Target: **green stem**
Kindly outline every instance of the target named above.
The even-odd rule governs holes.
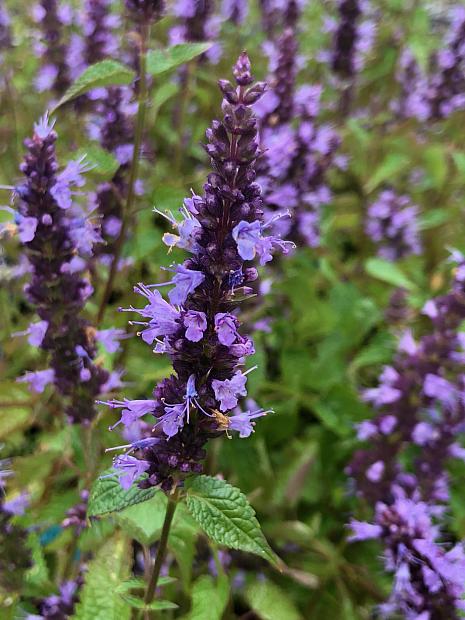
[[[148,92],[147,85],[147,48],[150,35],[150,24],[142,24],[140,40],[139,59],[138,106],[134,139],[134,148],[128,184],[128,188],[126,202],[122,218],[122,224],[119,236],[115,243],[113,256],[108,277],[97,315],[96,324],[99,325],[103,319],[108,301],[111,294],[128,228],[131,221],[134,199],[135,201],[135,185],[138,177],[140,153],[144,130],[147,105]]]
[[[160,573],[166,552],[169,534],[177,504],[179,495],[179,488],[176,486],[169,497],[160,540],[154,565],[151,573],[150,578],[144,599],[145,604],[148,605],[153,601]],[[149,618],[149,613],[147,609],[146,614],[146,618]]]

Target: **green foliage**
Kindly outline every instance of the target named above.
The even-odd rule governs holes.
[[[131,83],[136,76],[133,70],[119,62],[114,60],[107,59],[87,67],[78,77],[65,93],[53,109],[55,111],[64,104],[79,96],[84,94],[95,88],[107,86],[122,85]]]
[[[112,470],[108,470],[96,479],[92,487],[89,499],[87,514],[88,517],[92,517],[104,515],[108,513],[120,511],[133,505],[147,500],[154,496],[157,492],[157,488],[139,489],[135,484],[129,490],[124,490],[120,485],[118,476]]]
[[[192,600],[190,612],[185,616],[181,620],[204,620],[208,617],[208,620],[221,620],[223,617],[223,613],[228,602],[229,594],[229,586],[228,581],[225,575],[221,575],[216,579],[208,575],[203,575],[194,582],[192,589]]]
[[[149,73],[155,76],[162,74],[175,68],[195,58],[208,50],[212,44],[208,43],[188,43],[175,45],[168,48],[149,51],[147,55],[147,69]]]
[[[189,511],[205,532],[214,542],[231,548],[253,553],[262,557],[277,566],[281,564],[276,554],[272,551],[262,533],[254,511],[243,494],[239,490],[223,480],[205,475],[191,478],[186,483],[186,503]]]
[[[85,583],[81,591],[80,601],[73,616],[73,620],[129,620],[131,614],[130,607],[115,589],[128,576],[130,565],[128,540],[121,536],[112,537],[99,549],[94,558],[90,563],[85,576]]]
[[[302,620],[302,617],[287,594],[280,588],[268,580],[263,582],[256,582],[247,587],[245,595],[251,607],[259,616],[262,620]]]
[[[165,495],[159,492],[149,499],[140,503],[134,504],[124,509],[116,515],[117,520],[121,528],[132,538],[136,540],[143,545],[150,545],[158,539],[163,523],[167,502]]]
[[[415,285],[403,272],[400,267],[399,267],[394,263],[381,258],[372,257],[366,261],[365,268],[368,274],[387,283],[410,291],[415,289]]]
[[[83,157],[85,162],[91,169],[92,173],[101,177],[110,178],[114,175],[120,164],[112,154],[95,144],[90,144],[79,149],[73,159],[79,159]]]

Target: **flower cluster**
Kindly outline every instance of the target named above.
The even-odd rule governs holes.
[[[464,74],[465,58],[465,6],[456,6],[451,13],[451,26],[446,38],[444,47],[436,55],[434,60],[437,68],[430,81],[429,87],[430,99],[430,117],[438,119],[448,116],[456,109],[463,109],[465,105],[465,78]]]
[[[260,8],[262,25],[263,30],[266,34],[269,40],[276,40],[277,34],[287,27],[294,28],[298,18],[301,12],[306,0],[260,0],[259,4]]]
[[[234,67],[236,86],[225,80],[218,82],[223,95],[223,121],[214,121],[207,131],[208,142],[204,147],[211,159],[213,170],[204,186],[204,195],[186,199],[181,212],[181,222],[168,215],[178,234],[166,233],[164,240],[170,246],[177,246],[190,252],[191,256],[183,264],[173,265],[166,270],[173,275],[168,282],[146,286],[140,283],[135,289],[147,302],[142,309],[128,308],[144,317],[139,334],[145,342],[153,346],[156,353],[166,353],[172,362],[175,373],[157,385],[150,400],[114,400],[107,403],[110,407],[122,409],[120,423],[127,427],[146,414],[152,414],[156,419],[151,435],[128,444],[126,454],[116,457],[114,465],[123,486],[130,486],[144,471],[147,477],[138,483],[142,487],[160,485],[168,491],[180,475],[201,471],[205,443],[211,438],[233,431],[246,438],[253,430],[254,420],[266,414],[262,409],[242,412],[237,409],[239,398],[246,395],[247,372],[243,370],[246,358],[255,351],[250,337],[241,334],[237,305],[251,290],[247,285],[257,279],[257,269],[245,264],[258,256],[262,265],[270,260],[275,250],[288,251],[289,244],[274,236],[265,236],[267,224],[263,222],[260,188],[255,181],[254,164],[260,153],[256,122],[251,107],[265,91],[265,83],[253,83],[248,56],[243,52]],[[171,285],[166,302],[158,288]]]
[[[407,196],[398,194],[392,190],[384,190],[379,195],[376,200],[369,206],[365,224],[365,232],[377,246],[379,256],[391,261],[395,261],[411,254],[420,254],[421,248],[418,226],[418,209]]]
[[[214,4],[213,0],[176,0],[172,10],[177,19],[176,25],[170,30],[169,35],[171,45],[190,42],[216,41],[219,35],[221,24],[221,16],[214,14]],[[204,55],[211,63],[218,63],[222,52],[220,43],[214,43]]]
[[[78,26],[78,31],[71,34],[67,55],[70,76],[75,79],[84,71],[87,66],[97,63],[108,57],[115,57],[118,50],[118,40],[114,33],[120,24],[120,16],[111,12],[111,0],[86,0],[81,9],[76,15],[74,20]],[[79,110],[83,107],[82,103],[90,99],[104,99],[107,91],[103,88],[98,88],[91,91],[85,96],[81,96],[74,105]]]
[[[338,6],[338,21],[328,21],[327,26],[329,31],[333,33],[333,44],[330,65],[336,75],[343,79],[353,79],[363,66],[364,58],[372,46],[374,34],[374,23],[364,17],[367,8],[363,0],[340,0]]]
[[[155,23],[161,19],[165,11],[165,0],[125,0],[125,4],[129,14],[134,21],[140,25],[148,23]]]
[[[127,193],[127,176],[133,153],[134,124],[133,119],[135,109],[130,100],[132,89],[121,87],[111,87],[106,90],[106,95],[97,102],[95,109],[96,114],[92,120],[91,131],[93,137],[98,139],[104,149],[114,154],[120,165],[110,181],[100,184],[97,188],[94,199],[95,205],[101,218],[101,233],[104,243],[98,246],[96,254],[105,260],[114,253],[114,245],[120,233],[122,222],[123,201]]]
[[[455,252],[454,259],[457,263],[452,291],[427,302],[422,312],[431,319],[432,329],[417,342],[408,330],[399,341],[398,355],[393,365],[384,368],[378,387],[367,389],[363,397],[379,410],[376,417],[359,425],[358,432],[359,439],[369,441],[370,446],[357,452],[348,470],[356,480],[358,493],[377,507],[373,524],[354,523],[357,538],[379,538],[387,548],[387,569],[395,573],[394,591],[386,609],[387,616],[395,610],[413,618],[450,618],[458,618],[457,611],[463,608],[461,598],[465,591],[461,575],[465,566],[465,559],[461,545],[448,549],[440,540],[439,522],[449,495],[446,462],[453,457],[464,459],[464,450],[457,442],[458,433],[463,432],[465,417],[463,390],[464,339],[458,330],[465,317],[465,257]]]
[[[33,16],[39,26],[41,41],[36,47],[42,61],[42,65],[36,78],[35,85],[40,92],[51,90],[57,95],[62,94],[71,83],[69,71],[67,46],[65,42],[64,29],[73,22],[73,12],[70,5],[60,3],[55,0],[41,0],[34,8]]]
[[[91,220],[88,213],[74,201],[75,188],[83,185],[83,162],[71,161],[59,173],[55,150],[56,133],[46,117],[34,127],[33,137],[25,142],[27,153],[21,168],[26,180],[14,190],[20,202],[16,216],[18,234],[32,269],[31,281],[26,288],[27,297],[36,309],[40,320],[31,324],[23,334],[28,336],[29,343],[50,353],[50,369],[27,373],[20,380],[28,383],[33,390],[42,392],[47,384],[53,383],[61,394],[67,398],[67,414],[74,421],[89,421],[94,415],[94,398],[116,381],[104,369],[94,363],[97,341],[112,349],[121,335],[120,330],[105,330],[98,332],[81,316],[81,312],[93,289],[83,274],[94,243],[100,241],[98,230]]]
[[[397,76],[401,89],[398,99],[393,104],[394,111],[404,118],[416,118],[422,122],[428,119],[437,120],[446,118],[456,110],[465,109],[465,80],[464,76],[465,56],[465,7],[457,6],[450,11],[450,27],[445,37],[443,47],[428,60],[429,71],[425,72],[421,69],[411,50],[407,48],[401,54]]]
[[[335,153],[339,143],[339,138],[333,129],[327,124],[316,122],[320,106],[321,87],[317,86],[303,85],[296,90],[297,62],[297,44],[294,30],[288,27],[279,39],[277,46],[268,46],[272,71],[271,88],[257,105],[256,110],[261,120],[261,140],[266,153],[260,165],[259,178],[263,191],[266,208],[271,212],[285,208],[292,212],[292,221],[281,220],[275,226],[280,233],[313,247],[320,244],[320,208],[331,200],[331,194],[326,182],[327,171],[336,162]]]
[[[12,42],[11,33],[10,18],[8,14],[4,5],[4,1],[2,0],[0,2],[0,51],[7,49],[11,46]]]
[[[50,595],[41,601],[38,606],[40,615],[28,615],[26,620],[65,620],[73,615],[76,604],[79,599],[79,588],[82,586],[83,580],[81,576],[76,580],[70,580],[60,585],[59,590],[59,594]]]
[[[223,0],[222,5],[222,15],[223,19],[235,25],[243,24],[248,14],[248,9],[249,9],[247,0]]]

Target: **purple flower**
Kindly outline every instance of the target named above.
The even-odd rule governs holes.
[[[39,321],[30,325],[27,330],[13,334],[16,336],[24,335],[28,335],[28,340],[29,344],[36,347],[40,347],[47,331],[49,325],[48,321]]]
[[[26,243],[32,241],[34,238],[36,230],[37,230],[38,222],[37,218],[33,217],[22,217],[18,226],[18,235],[21,243]]]
[[[366,540],[371,539],[379,539],[382,533],[382,528],[380,525],[364,522],[353,520],[351,520],[350,525],[350,529],[352,530],[352,534],[348,538],[349,542]]]
[[[38,393],[42,393],[47,385],[51,384],[55,379],[55,371],[52,369],[44,369],[44,370],[32,372],[27,372],[21,377],[17,379],[19,382],[23,382],[28,383],[31,390]]]
[[[149,302],[143,309],[137,309],[133,307],[121,310],[138,312],[141,316],[151,319],[147,322],[132,322],[132,324],[140,324],[145,326],[143,330],[138,333],[146,343],[151,344],[157,337],[174,334],[179,328],[179,321],[180,313],[167,302],[162,297],[158,290],[151,290],[141,283],[133,290],[146,297]]]
[[[143,416],[154,411],[158,402],[152,399],[144,400],[145,399],[133,400],[123,399],[125,400],[97,401],[101,404],[104,404],[112,408],[122,408],[121,417],[109,430],[112,430],[121,423],[127,427]]]
[[[212,387],[216,397],[220,402],[220,411],[227,411],[233,409],[237,404],[238,400],[238,396],[245,396],[247,392],[245,387],[247,378],[242,372],[238,371],[231,379],[226,379],[222,381],[218,380],[212,380]]]
[[[228,313],[217,313],[215,316],[215,329],[217,333],[219,342],[226,346],[232,345],[236,340],[238,336],[237,328],[238,324],[238,320],[232,315]]]
[[[20,516],[24,514],[29,505],[30,501],[30,495],[26,492],[22,492],[12,499],[7,501],[3,501],[2,508],[5,512],[15,516]]]
[[[176,286],[168,292],[168,296],[172,304],[182,305],[190,294],[204,281],[205,277],[201,272],[188,269],[182,265],[177,265],[175,270],[176,275],[173,277],[172,282]]]
[[[165,407],[165,413],[162,419],[162,424],[163,432],[170,438],[177,434],[180,429],[184,426],[187,409],[185,405],[181,404]]]
[[[240,438],[245,438],[249,437],[254,430],[255,422],[251,421],[256,418],[261,417],[268,413],[262,410],[258,410],[253,412],[249,411],[243,412],[229,416],[229,429],[238,432]]]
[[[207,327],[207,321],[205,313],[191,310],[185,313],[183,320],[183,323],[186,328],[185,334],[187,339],[193,342],[197,342],[201,340],[205,331]]]
[[[113,463],[113,467],[116,471],[122,488],[126,490],[130,488],[136,480],[138,480],[143,473],[149,468],[150,464],[149,462],[127,455],[121,455],[116,457]]]
[[[95,337],[97,341],[101,343],[108,353],[114,353],[119,350],[120,346],[120,340],[127,337],[127,336],[124,330],[115,328],[111,328],[103,330],[98,330]]]

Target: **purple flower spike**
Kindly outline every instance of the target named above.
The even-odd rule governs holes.
[[[108,373],[93,362],[96,355],[95,332],[80,313],[93,289],[82,273],[88,256],[92,251],[92,241],[99,236],[87,212],[73,202],[74,188],[82,186],[84,167],[81,162],[70,162],[59,174],[55,150],[57,135],[47,115],[34,126],[34,136],[25,142],[27,152],[21,168],[25,180],[15,188],[18,203],[20,238],[31,267],[31,279],[25,289],[29,301],[36,307],[40,320],[32,324],[26,332],[30,344],[50,353],[50,369],[27,374],[20,380],[27,382],[34,391],[42,392],[47,384],[53,382],[59,393],[64,397],[66,413],[74,421],[89,421],[95,414],[94,401],[108,380]]]
[[[264,237],[263,231],[268,226],[263,221],[261,190],[255,179],[255,165],[260,153],[257,136],[257,122],[251,108],[265,90],[265,84],[254,84],[248,57],[243,52],[234,67],[235,85],[223,79],[218,84],[224,97],[222,108],[224,116],[223,121],[214,121],[208,131],[205,149],[211,160],[213,172],[208,175],[203,196],[194,195],[186,200],[180,210],[182,218],[180,223],[170,214],[161,213],[180,234],[166,234],[165,243],[185,248],[190,254],[183,264],[168,268],[174,275],[170,282],[146,286],[140,283],[135,290],[147,299],[147,305],[140,309],[128,308],[146,319],[141,336],[150,344],[156,343],[154,352],[167,354],[173,365],[174,374],[158,383],[153,392],[154,406],[143,410],[155,418],[150,442],[137,440],[127,447],[135,459],[140,459],[148,476],[139,482],[139,487],[159,486],[169,492],[175,479],[181,479],[188,474],[201,472],[207,440],[235,430],[243,439],[253,432],[255,420],[268,413],[260,409],[242,413],[232,412],[241,396],[246,396],[247,372],[242,371],[246,358],[254,352],[252,340],[240,334],[239,292],[250,292],[249,284],[259,277],[256,268],[245,262],[258,255],[263,263],[271,259],[272,250],[288,251],[286,243],[277,236]],[[121,421],[134,423],[140,411],[134,411],[132,401],[109,401],[110,406],[125,407]],[[133,461],[129,460],[130,475],[125,478],[124,485],[136,478]],[[163,299],[160,290],[169,285],[175,285],[168,293],[169,303]]]
[[[393,365],[383,368],[379,386],[365,391],[365,398],[373,402],[378,415],[358,426],[359,439],[368,441],[366,446],[355,454],[347,472],[355,478],[358,493],[374,507],[373,522],[352,521],[352,541],[378,538],[384,547],[385,567],[393,576],[393,589],[387,602],[380,607],[382,617],[441,618],[459,619],[463,610],[465,557],[462,544],[451,545],[452,538],[447,532],[447,503],[449,499],[449,478],[446,466],[450,458],[464,459],[464,449],[456,442],[465,427],[463,359],[464,338],[460,329],[465,319],[465,293],[463,276],[464,256],[454,252],[452,260],[457,263],[450,292],[427,302],[423,311],[431,323],[430,330],[416,341],[409,331],[401,336]],[[412,442],[418,449],[412,453],[408,449]]]

